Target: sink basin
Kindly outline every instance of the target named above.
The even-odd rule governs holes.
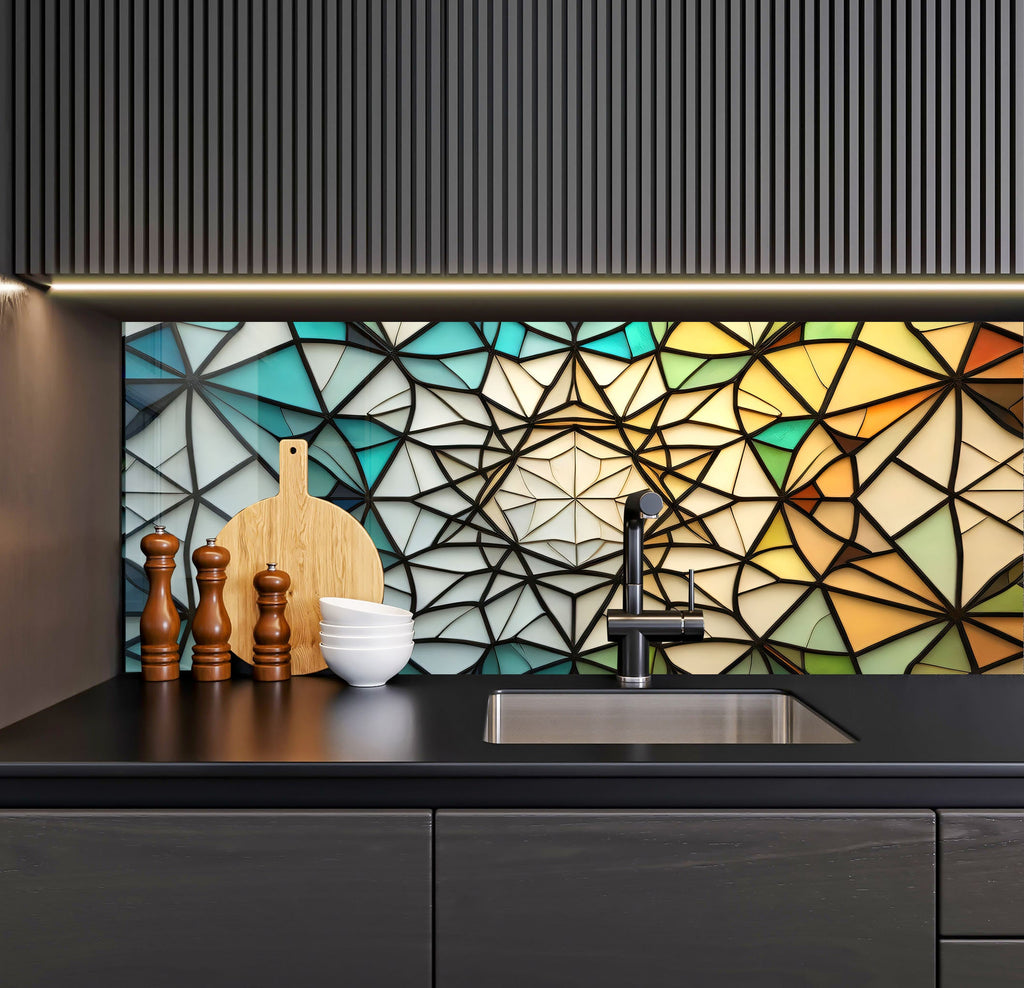
[[[851,743],[856,740],[792,695],[779,691],[756,691],[620,690],[598,691],[500,690],[489,696],[484,740],[494,743],[517,744],[815,744]]]

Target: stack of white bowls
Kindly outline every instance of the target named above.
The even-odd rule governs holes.
[[[414,626],[411,611],[388,605],[347,598],[320,597],[320,641],[323,658],[333,672],[352,686],[363,687],[381,686],[403,668],[412,655]]]

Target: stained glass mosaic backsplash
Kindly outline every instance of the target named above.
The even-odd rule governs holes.
[[[656,650],[654,671],[705,673],[1021,673],[1022,669],[1022,323],[871,322],[421,322],[213,323],[125,324],[124,507],[128,666],[137,668],[139,615],[146,595],[139,539],[157,518],[184,541],[173,585],[183,615],[196,601],[187,561],[193,549],[244,506],[275,493],[278,439],[302,436],[310,445],[310,490],[353,513],[369,531],[384,560],[387,601],[415,611],[418,642],[408,673],[607,673],[616,666],[602,618],[621,593],[621,501],[632,491],[650,487],[664,496],[666,509],[647,531],[649,607],[686,602],[686,570],[694,568],[697,604],[706,611],[707,641]]]

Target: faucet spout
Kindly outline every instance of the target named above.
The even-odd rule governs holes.
[[[622,610],[607,612],[607,627],[609,638],[619,641],[618,677],[620,684],[627,687],[647,687],[651,681],[649,643],[667,641],[691,641],[703,638],[704,630],[703,613],[694,608],[693,571],[689,574],[689,610],[685,613],[674,611],[645,611],[643,607],[643,545],[645,520],[656,517],[662,509],[663,501],[655,492],[649,490],[630,494],[626,499],[623,520],[624,582]]]
[[[642,608],[644,520],[655,518],[662,511],[663,503],[661,497],[651,490],[629,494],[625,501],[623,521],[624,580],[623,609],[628,614],[638,615]]]

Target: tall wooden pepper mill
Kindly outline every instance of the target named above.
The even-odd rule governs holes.
[[[253,655],[254,661],[253,674],[254,680],[266,682],[290,679],[291,667],[290,627],[284,615],[291,580],[289,575],[283,571],[278,570],[275,563],[268,563],[267,569],[257,574],[252,581],[257,594],[257,604],[259,616],[253,632],[254,640]]]
[[[142,537],[141,547],[146,557],[145,569],[149,583],[149,594],[140,620],[142,676],[145,681],[167,681],[179,678],[179,655],[178,636],[180,629],[180,619],[171,596],[171,576],[175,567],[174,557],[180,545],[179,540],[163,526],[157,525],[154,532]]]
[[[230,554],[227,548],[216,546],[216,539],[206,539],[206,545],[195,548],[192,559],[197,571],[196,578],[199,590],[199,601],[194,617],[192,630],[195,642],[192,651],[193,678],[200,681],[217,681],[229,679],[231,674],[229,638],[231,633],[231,624],[222,596]]]

